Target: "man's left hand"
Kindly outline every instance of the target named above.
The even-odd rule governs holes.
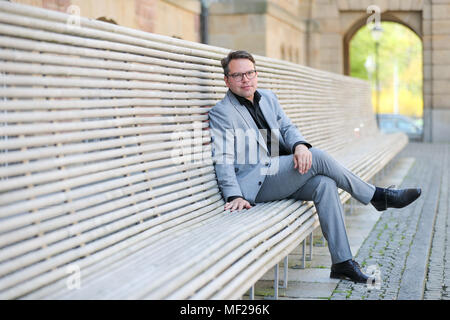
[[[293,156],[294,164],[294,168],[298,170],[300,174],[306,174],[311,167],[312,163],[312,154],[309,150],[308,147],[302,144],[300,144],[296,146],[294,155]]]

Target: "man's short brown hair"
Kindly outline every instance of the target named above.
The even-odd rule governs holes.
[[[255,61],[252,55],[246,51],[242,50],[237,50],[239,51],[233,51],[228,54],[227,57],[223,58],[221,61],[222,66],[224,71],[224,75],[228,77],[229,69],[229,63],[234,59],[247,59],[254,63],[255,65]]]

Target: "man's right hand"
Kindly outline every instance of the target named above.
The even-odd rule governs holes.
[[[226,203],[224,208],[225,210],[229,210],[229,208],[231,212],[235,210],[241,211],[243,208],[248,209],[252,208],[252,207],[249,202],[241,197],[237,198],[236,198],[231,201]]]

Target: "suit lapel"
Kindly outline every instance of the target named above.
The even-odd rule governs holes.
[[[278,126],[275,119],[273,111],[272,111],[266,98],[262,94],[260,99],[259,104],[261,110],[267,123],[271,129],[277,128]]]
[[[231,92],[232,91],[228,90],[227,95],[233,106],[246,122],[248,127],[257,131],[257,140],[260,145],[267,151],[268,151],[267,145],[266,144],[261,134],[252,117],[245,106],[242,106],[239,102],[234,96]],[[272,125],[268,122],[270,127]],[[266,116],[265,112],[263,116]]]

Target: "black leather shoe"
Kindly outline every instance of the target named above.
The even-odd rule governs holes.
[[[372,200],[371,203],[378,211],[383,211],[389,208],[402,208],[408,205],[417,199],[421,194],[421,188],[399,189],[393,189],[390,188],[384,189],[384,193],[381,199],[376,200]]]
[[[332,264],[331,269],[330,278],[339,279],[348,279],[357,283],[368,283],[368,279],[372,278],[362,273],[362,272],[358,263],[351,259],[337,264]],[[371,279],[369,282],[373,282]]]

